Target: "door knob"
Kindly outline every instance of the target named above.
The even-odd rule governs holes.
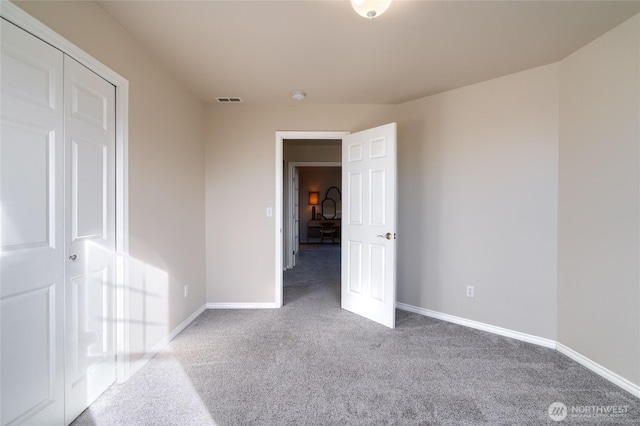
[[[389,232],[385,233],[387,234],[381,235],[377,235],[377,237],[386,238],[387,240],[391,240],[392,238],[392,234]]]
[[[70,256],[69,257],[70,260],[75,262],[77,258],[77,254],[76,256],[75,254]]]

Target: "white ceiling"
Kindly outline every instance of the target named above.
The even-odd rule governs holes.
[[[298,89],[308,93],[305,103],[364,104],[395,104],[558,61],[640,11],[640,1],[469,1],[395,0],[385,14],[371,21],[356,15],[347,0],[249,1],[193,1],[177,0],[173,1],[98,1],[99,5],[134,36],[158,60],[187,87],[205,102],[213,102],[217,96],[239,96],[248,104],[278,104],[295,103],[289,92]]]

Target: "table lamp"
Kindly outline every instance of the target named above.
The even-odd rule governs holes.
[[[309,193],[308,204],[312,206],[312,220],[316,220],[316,206],[319,205],[319,192],[315,191],[310,191]]]

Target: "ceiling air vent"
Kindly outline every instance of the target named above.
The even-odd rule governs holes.
[[[217,102],[220,103],[243,103],[243,102],[242,98],[238,97],[216,97]]]

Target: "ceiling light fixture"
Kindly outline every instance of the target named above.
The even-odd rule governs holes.
[[[306,98],[306,93],[302,91],[296,90],[291,93],[292,98],[295,100],[300,101]]]
[[[355,11],[360,15],[366,18],[372,19],[379,16],[385,12],[391,3],[392,0],[351,0],[351,4]]]

